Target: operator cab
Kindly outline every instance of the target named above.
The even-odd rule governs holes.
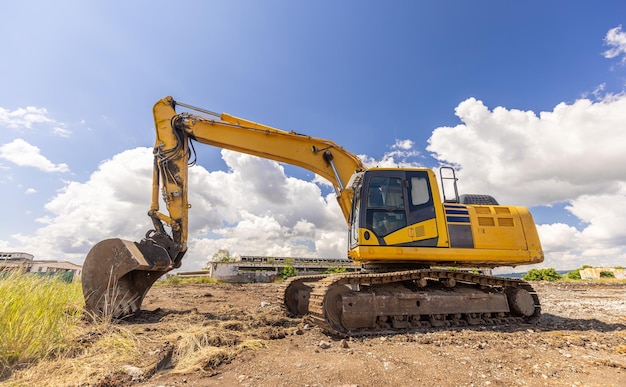
[[[350,239],[350,249],[362,245],[405,245],[436,246],[437,238],[429,238],[416,244],[415,235],[411,236],[412,232],[401,230],[426,221],[435,219],[435,210],[431,185],[428,170],[370,169],[364,173],[360,187],[356,187],[352,211]]]

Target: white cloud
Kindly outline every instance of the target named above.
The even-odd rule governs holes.
[[[423,165],[415,159],[421,154],[414,147],[415,143],[411,140],[407,139],[396,139],[395,143],[391,147],[391,151],[385,152],[380,160],[374,158],[367,155],[358,155],[358,156],[368,168],[377,167],[385,168],[408,167],[420,167]]]
[[[460,192],[491,193],[504,204],[535,206],[567,201],[567,209],[580,220],[580,225],[551,224],[538,226],[547,259],[543,266],[567,269],[586,264],[624,264],[626,233],[620,225],[626,214],[626,154],[622,151],[626,136],[622,129],[626,121],[626,96],[618,95],[596,102],[585,99],[557,105],[552,111],[537,113],[499,107],[491,110],[473,97],[459,104],[455,112],[462,123],[454,127],[442,127],[434,130],[427,148],[441,161],[459,166]],[[333,193],[324,197],[316,181],[307,181],[287,176],[281,164],[252,156],[223,150],[221,155],[228,167],[227,171],[208,171],[200,165],[190,169],[190,227],[189,248],[182,270],[199,269],[218,249],[227,248],[232,254],[255,255],[345,257],[347,242],[346,225]],[[152,151],[147,147],[123,152],[102,163],[86,182],[69,182],[46,206],[48,215],[39,219],[42,227],[33,235],[13,235],[22,244],[18,249],[32,252],[40,258],[60,258],[81,262],[91,246],[100,240],[114,236],[138,241],[151,226],[147,211],[149,205],[152,169]],[[367,166],[419,166],[412,141],[398,140],[380,160],[361,155]],[[1,158],[13,154],[0,147]],[[33,145],[27,153],[41,156]]]
[[[623,223],[626,218],[626,195],[622,194],[604,194],[602,195],[584,195],[578,198],[572,200],[567,208],[571,213],[581,219],[586,225],[581,234],[582,242],[586,245],[591,243],[596,247],[603,247],[626,246],[626,228],[623,227]]]
[[[41,259],[68,259],[80,263],[91,246],[100,240],[113,237],[120,237],[130,239],[140,239],[151,224],[146,215],[150,198],[152,156],[146,147],[126,151],[101,164],[98,170],[92,174],[86,183],[68,181],[65,186],[45,207],[50,215],[37,219],[43,226],[33,235],[18,234],[11,236],[23,245],[25,249]]]
[[[623,146],[626,142],[626,96],[622,95],[595,102],[583,98],[571,104],[560,103],[550,112],[538,113],[497,107],[491,111],[480,101],[470,98],[460,103],[456,109],[456,114],[463,123],[454,127],[441,127],[434,130],[427,148],[440,161],[460,166],[461,186],[465,192],[490,193],[504,203],[514,203],[532,206],[566,201],[584,194],[614,193],[619,187],[619,182],[626,179],[626,170],[620,166],[626,164],[626,153]]]
[[[37,190],[33,188],[30,188],[26,189],[24,193],[28,195],[34,194],[37,193]]]
[[[622,63],[626,63],[626,43],[626,32],[622,31],[622,26],[620,26],[610,29],[607,33],[605,37],[605,45],[612,47],[603,53],[604,57],[610,59],[615,58],[621,55],[625,55],[622,58]]]
[[[183,262],[183,270],[200,269],[217,250],[226,247],[232,254],[255,255],[345,257],[347,246],[345,221],[333,194],[322,198],[320,188],[314,183],[286,176],[282,167],[278,163],[234,152],[223,150],[222,155],[229,168],[229,172],[219,171],[210,172],[201,166],[190,168],[190,227],[189,250]],[[63,190],[45,206],[50,215],[39,220],[43,226],[33,235],[13,235],[21,244],[20,249],[31,252],[40,258],[64,258],[80,263],[92,245],[103,239],[117,237],[139,241],[151,227],[151,222],[146,214],[150,203],[152,168],[152,148],[135,148],[121,153],[102,163],[85,183],[68,182]]]
[[[71,133],[72,132],[67,129],[60,127],[58,127],[58,126],[53,128],[53,133],[61,137],[69,137]]]
[[[626,213],[626,153],[623,148],[626,143],[626,95],[611,95],[597,102],[582,98],[570,104],[562,103],[549,112],[524,111],[500,107],[490,110],[480,101],[470,98],[460,103],[456,109],[456,114],[463,123],[453,127],[441,127],[434,130],[427,149],[443,163],[449,163],[458,167],[460,193],[484,193],[493,195],[503,204],[538,206],[561,202],[569,203],[566,209],[580,220],[579,229],[561,224],[541,225],[539,230],[546,255],[545,266],[569,269],[579,264],[595,264],[599,261],[622,265],[626,250],[626,233],[621,225]]]
[[[46,108],[39,108],[30,106],[25,108],[19,108],[15,110],[10,110],[0,107],[0,125],[4,125],[12,129],[26,128],[31,129],[37,125],[43,124],[49,126],[52,133],[62,137],[70,137],[71,131],[66,128],[64,123],[57,122],[57,121],[50,117]]]
[[[65,163],[57,164],[53,163],[40,153],[40,149],[22,139],[16,139],[11,142],[0,146],[0,158],[10,161],[19,166],[23,166],[34,167],[45,172],[69,172],[69,167]]]
[[[400,149],[406,151],[410,150],[414,147],[414,143],[412,140],[406,139],[404,140],[396,140],[396,143],[391,147],[394,149]]]
[[[44,123],[54,123],[55,121],[48,117],[48,111],[44,108],[31,107],[21,108],[11,111],[0,107],[0,124],[3,124],[13,129],[21,127],[32,128],[33,124]]]

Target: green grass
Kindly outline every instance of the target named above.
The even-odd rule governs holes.
[[[212,278],[204,276],[198,277],[182,278],[176,275],[171,275],[163,279],[156,282],[155,283],[156,286],[167,285],[177,285],[200,284],[220,284],[220,282]]]
[[[81,317],[83,301],[82,292],[79,282],[69,283],[53,277],[42,277],[30,274],[20,273],[11,273],[0,277],[0,376],[10,371],[15,365],[33,362],[59,354],[64,348],[66,341],[66,334],[77,324]]]

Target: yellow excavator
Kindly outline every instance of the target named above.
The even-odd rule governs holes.
[[[141,241],[136,242],[114,238],[99,242],[89,252],[83,265],[82,284],[87,312],[97,316],[125,317],[138,312],[146,294],[155,281],[171,270],[180,267],[187,248],[188,228],[188,170],[194,149],[194,141],[302,167],[323,177],[332,183],[347,225],[349,258],[362,267],[362,272],[327,275],[296,276],[284,282],[280,298],[287,313],[295,316],[306,315],[308,320],[331,333],[346,334],[373,334],[431,327],[523,323],[537,320],[542,309],[536,293],[526,281],[488,275],[476,269],[539,263],[543,261],[543,253],[533,217],[525,207],[501,205],[490,195],[459,195],[454,169],[440,168],[441,191],[434,171],[424,168],[367,168],[357,156],[331,141],[277,129],[224,113],[220,114],[177,102],[170,96],[155,103],[153,110],[156,131],[151,205],[148,214],[154,225]],[[166,205],[167,213],[159,211],[160,199]],[[176,112],[178,106],[195,112]]]

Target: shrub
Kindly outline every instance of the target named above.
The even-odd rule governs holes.
[[[549,281],[555,281],[561,278],[561,275],[557,273],[554,268],[547,268],[545,269],[532,269],[525,274],[521,279],[528,281],[542,281],[540,280]]]
[[[298,271],[294,267],[290,265],[285,266],[279,270],[278,275],[278,276],[284,280],[285,279],[296,276],[298,275]]]
[[[580,270],[582,269],[576,269],[567,273],[566,276],[569,279],[575,280],[579,280],[581,279]]]
[[[182,278],[177,275],[168,275],[166,278],[155,282],[155,286],[164,285],[179,285],[202,284],[216,284],[219,282],[213,278],[206,276],[191,277],[187,278]]]
[[[336,274],[343,273],[347,272],[347,269],[343,267],[329,267],[322,273],[325,274]]]
[[[599,275],[600,275],[600,278],[615,278],[615,274],[611,271],[601,271]]]

